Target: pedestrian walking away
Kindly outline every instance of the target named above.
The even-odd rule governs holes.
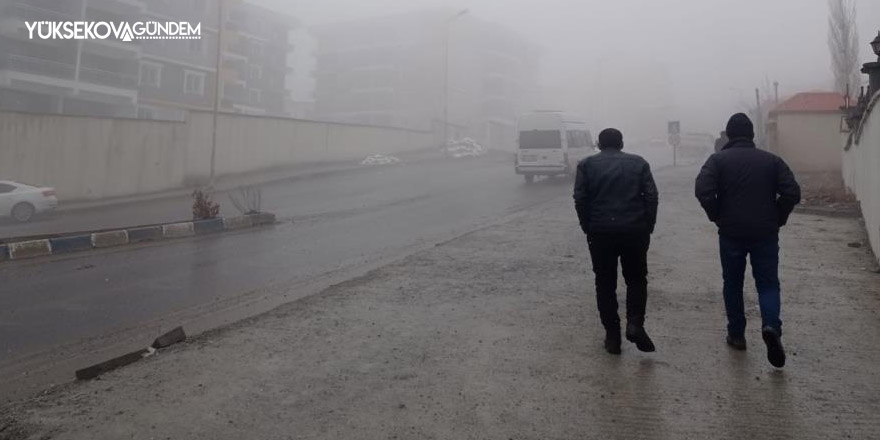
[[[583,160],[578,164],[574,189],[574,202],[581,229],[586,235],[595,276],[596,298],[601,321],[606,333],[604,344],[606,350],[613,354],[621,354],[621,332],[617,296],[617,267],[619,259],[627,288],[626,297],[626,339],[634,343],[640,351],[655,352],[655,346],[644,328],[647,302],[647,253],[657,217],[658,195],[649,164],[642,157],[623,152],[623,137],[620,131],[609,127],[599,134],[599,153]]]
[[[767,349],[768,361],[778,369],[785,365],[785,352],[782,344],[781,289],[778,275],[779,253],[779,229],[785,225],[792,210],[800,201],[800,188],[791,170],[782,159],[771,153],[758,149],[755,144],[753,124],[745,114],[737,113],[730,118],[726,130],[729,140],[719,152],[709,156],[695,181],[695,194],[710,220],[718,226],[720,255],[723,277],[723,295],[727,318],[727,344],[738,350],[746,350],[745,332],[746,328],[743,295],[746,258],[750,259],[758,295],[762,321],[761,333]]]

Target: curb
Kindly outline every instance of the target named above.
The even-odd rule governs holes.
[[[256,213],[236,217],[220,218],[137,227],[107,231],[77,233],[73,235],[40,239],[34,239],[0,244],[0,262],[72,253],[105,248],[116,247],[144,242],[167,240],[212,234],[274,224],[277,217],[271,213]]]
[[[61,254],[84,251],[92,249],[92,243],[91,234],[86,235],[82,235],[54,238],[48,239],[51,246],[51,254]]]
[[[176,223],[168,224],[162,226],[164,238],[180,238],[187,237],[195,235],[194,227],[193,222],[184,222],[180,223]]]
[[[52,250],[50,242],[47,238],[42,240],[35,240],[12,243],[8,244],[9,258],[13,260],[15,259],[28,258],[52,255]]]
[[[105,248],[125,245],[130,243],[129,234],[127,230],[120,230],[116,231],[113,231],[91,234],[91,243],[94,248]]]

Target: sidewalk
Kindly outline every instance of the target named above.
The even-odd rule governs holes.
[[[660,219],[649,256],[650,275],[648,328],[659,349],[655,354],[642,354],[626,343],[622,357],[607,355],[602,348],[602,333],[595,308],[585,242],[576,223],[570,198],[564,197],[499,222],[263,315],[208,334],[94,381],[68,385],[19,406],[0,410],[0,438],[115,439],[428,439],[783,439],[873,438],[880,432],[880,380],[874,371],[880,360],[880,281],[867,247],[851,248],[848,243],[865,239],[859,220],[795,214],[782,236],[783,315],[789,362],[781,372],[769,366],[759,334],[754,286],[748,283],[749,351],[736,352],[726,349],[715,229],[704,218],[691,192],[695,168],[658,170],[656,178],[661,192]]]

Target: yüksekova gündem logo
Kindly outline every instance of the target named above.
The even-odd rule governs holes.
[[[141,40],[160,39],[164,40],[183,39],[201,39],[201,23],[194,24],[187,22],[161,22],[153,21],[131,22],[81,21],[37,21],[35,22],[25,22],[30,39],[57,40],[102,40],[113,39],[126,42]]]

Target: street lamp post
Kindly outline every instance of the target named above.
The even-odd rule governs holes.
[[[210,187],[213,189],[215,182],[216,150],[217,136],[217,125],[220,97],[219,98],[220,90],[222,61],[224,17],[224,4],[225,0],[218,0],[217,5],[217,37],[215,67],[215,75],[213,99],[212,120],[212,131],[210,161]]]
[[[872,50],[878,57],[877,61],[864,64],[861,71],[869,76],[868,99],[870,99],[880,88],[880,31],[877,36],[870,44]]]
[[[443,79],[443,131],[443,147],[444,157],[448,156],[448,136],[449,114],[449,51],[450,27],[452,22],[468,13],[468,9],[463,9],[446,20],[444,24],[444,56]]]
[[[874,54],[878,56],[878,59],[880,59],[880,32],[878,32],[878,36],[870,43],[870,45]]]

